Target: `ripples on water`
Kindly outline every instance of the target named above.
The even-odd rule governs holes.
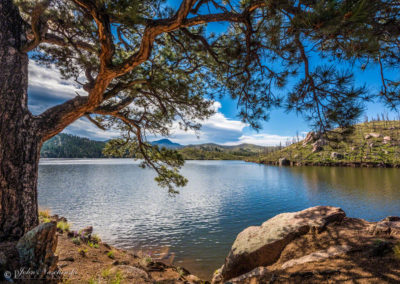
[[[181,172],[189,179],[189,185],[179,190],[180,194],[173,196],[168,195],[167,190],[158,188],[153,179],[155,175],[153,171],[140,169],[137,162],[129,159],[42,159],[39,168],[39,206],[51,209],[52,213],[62,215],[68,218],[76,229],[89,225],[93,226],[102,239],[112,244],[127,248],[142,248],[149,251],[167,250],[175,256],[175,263],[185,266],[193,273],[205,278],[210,278],[214,270],[222,264],[237,234],[249,225],[258,225],[277,214],[290,211],[297,211],[314,205],[330,205],[342,207],[349,216],[364,218],[368,220],[378,220],[389,215],[400,215],[399,169],[370,169],[306,167],[282,168],[235,161],[188,161]]]

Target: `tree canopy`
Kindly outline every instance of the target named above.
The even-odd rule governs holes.
[[[268,110],[275,106],[298,112],[310,118],[316,128],[322,130],[348,126],[361,114],[364,101],[372,97],[381,97],[392,107],[396,107],[400,101],[398,80],[384,76],[387,69],[397,69],[399,64],[400,6],[398,1],[376,0],[182,0],[177,10],[170,6],[170,2],[153,0],[16,0],[26,25],[26,46],[22,49],[43,64],[54,64],[65,78],[70,78],[82,85],[82,90],[76,97],[37,116],[44,140],[51,138],[75,120],[84,116],[102,129],[116,127],[124,133],[122,138],[110,142],[108,149],[110,154],[133,152],[144,158],[143,166],[151,166],[159,173],[158,182],[173,191],[171,184],[184,185],[187,181],[177,173],[184,161],[174,150],[159,149],[146,142],[146,136],[152,134],[167,136],[176,124],[185,129],[199,129],[201,121],[212,114],[212,99],[220,95],[228,95],[237,100],[241,118],[255,128],[260,128],[259,120],[268,118]],[[376,94],[365,86],[356,86],[352,70],[337,69],[337,62],[347,62],[364,69],[372,63],[380,66],[381,90]],[[208,23],[223,22],[226,26],[223,31],[213,32],[207,29]]]

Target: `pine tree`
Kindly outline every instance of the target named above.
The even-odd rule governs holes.
[[[398,67],[399,5],[390,0],[252,0],[230,1],[208,0],[183,0],[175,11],[163,0],[15,0],[1,0],[0,5],[0,178],[1,199],[0,218],[0,239],[16,239],[38,223],[36,186],[40,146],[77,119],[84,117],[102,129],[116,128],[122,131],[122,138],[108,144],[108,153],[124,155],[129,154],[144,158],[143,166],[153,167],[158,173],[158,182],[173,192],[173,185],[183,186],[187,180],[177,173],[183,162],[182,157],[175,151],[153,147],[145,141],[147,133],[167,136],[176,124],[185,129],[199,129],[201,120],[212,115],[212,99],[225,94],[237,100],[242,120],[259,129],[259,120],[268,118],[268,111],[271,107],[280,106],[296,111],[311,119],[320,130],[349,125],[359,116],[365,100],[375,95],[383,97],[392,107],[399,103],[398,82],[385,77],[385,69]],[[63,77],[76,80],[83,88],[75,98],[53,107],[36,116],[31,114],[27,107],[27,73],[28,55],[43,65],[56,65]],[[370,93],[367,88],[355,85],[351,71],[337,70],[336,65],[341,61],[356,63],[364,68],[373,61],[381,67],[382,89],[379,94]],[[210,33],[206,25],[213,22],[227,22],[227,30],[217,33]],[[311,64],[311,57],[318,57],[317,64]]]

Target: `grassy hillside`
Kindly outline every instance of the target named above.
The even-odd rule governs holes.
[[[61,133],[47,141],[43,145],[41,151],[41,157],[44,158],[99,158],[103,157],[102,151],[106,143],[101,141],[96,141],[72,135]]]
[[[336,129],[326,135],[330,139],[318,138],[311,139],[309,134],[310,141],[303,140],[298,143],[293,144],[281,150],[248,160],[258,162],[272,164],[278,163],[280,158],[285,158],[296,165],[340,165],[363,166],[400,166],[400,121],[374,121],[355,125],[354,131],[347,136],[342,135],[342,129]]]

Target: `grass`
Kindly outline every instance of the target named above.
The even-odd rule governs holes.
[[[117,271],[116,274],[115,274],[113,279],[111,279],[109,283],[114,284],[120,284],[123,279],[123,276],[121,272],[119,271]]]
[[[95,242],[88,241],[88,243],[87,243],[89,247],[94,248],[99,248],[99,247],[98,243],[93,243]]]
[[[120,284],[121,282],[124,278],[121,272],[119,271],[116,272],[113,276],[110,269],[105,269],[101,271],[101,274],[102,278],[106,279],[107,282],[105,283],[114,284]]]
[[[93,278],[95,277],[93,277],[88,280],[88,284],[98,284],[99,282],[98,281]]]
[[[93,234],[91,237],[91,241],[97,244],[101,242],[101,238],[96,234]]]
[[[50,210],[48,209],[42,209],[44,210],[39,210],[39,218],[50,218],[51,216]]]
[[[113,250],[112,250],[108,252],[107,255],[110,259],[115,259],[115,254]]]
[[[359,163],[388,164],[394,166],[400,166],[400,121],[373,121],[354,125],[354,130],[350,135],[345,138],[339,133],[342,129],[337,129],[328,133],[329,138],[327,145],[323,146],[323,151],[312,153],[313,146],[313,142],[303,145],[303,141],[293,144],[281,150],[260,156],[252,161],[264,163],[275,162],[284,157],[291,161],[298,163],[317,164],[328,165],[334,163]],[[342,159],[331,158],[332,151],[343,155]],[[380,135],[379,137],[365,137],[371,133],[376,133]],[[386,136],[390,136],[390,141],[384,140]]]
[[[68,232],[70,229],[70,224],[68,222],[60,221],[57,224],[57,229],[61,230],[63,232]]]
[[[393,247],[393,251],[396,258],[400,260],[400,243],[399,243]]]
[[[185,271],[180,267],[177,267],[177,271],[180,277],[182,277],[186,275]]]
[[[72,244],[73,243],[76,245],[80,245],[81,243],[80,239],[78,238],[72,238],[71,242],[72,240]]]
[[[110,269],[105,269],[101,271],[101,276],[104,278],[110,278],[108,277],[112,274],[111,273]]]
[[[79,247],[78,252],[82,257],[86,257],[88,250],[87,248],[80,248]]]

